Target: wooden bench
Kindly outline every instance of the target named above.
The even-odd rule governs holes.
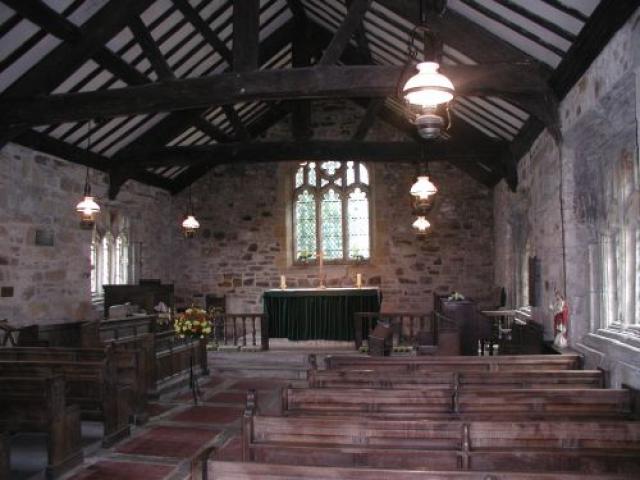
[[[586,473],[607,472],[627,473],[640,471],[640,422],[570,422],[566,421],[542,422],[470,422],[448,421],[444,422],[419,420],[403,421],[329,417],[279,417],[257,416],[247,412],[243,419],[243,460],[269,463],[352,467],[363,466],[382,468],[452,470],[581,471]]]
[[[9,451],[8,432],[39,432],[48,434],[47,446],[48,460],[46,471],[48,478],[53,478],[83,462],[83,456],[81,440],[80,413],[78,405],[70,405],[65,397],[65,382],[61,375],[45,377],[34,377],[30,378],[1,376],[0,378],[0,438],[0,478],[9,478]]]
[[[368,388],[391,389],[418,389],[431,385],[468,390],[490,388],[562,389],[569,388],[603,388],[604,376],[602,371],[596,370],[529,370],[517,372],[428,372],[416,374],[385,372],[379,372],[375,370],[324,370],[308,369],[307,374],[308,386],[314,388]]]
[[[250,463],[215,461],[208,461],[206,465],[206,474],[202,476],[211,480],[290,480],[294,479],[315,480],[471,480],[584,480],[585,478],[603,480],[636,480],[637,476],[633,474],[606,474],[600,473],[593,475],[561,473],[532,473],[498,472],[486,471],[480,472],[440,471],[416,471],[362,468],[320,467],[293,465],[279,465],[259,463]]]
[[[65,380],[66,397],[69,402],[78,404],[84,420],[98,420],[104,422],[104,434],[103,445],[109,446],[129,434],[129,403],[130,391],[125,387],[117,383],[116,366],[111,351],[102,352],[102,359],[94,361],[77,358],[70,360],[65,356],[74,356],[78,352],[54,352],[42,347],[42,351],[33,353],[28,357],[17,349],[8,349],[0,351],[0,376],[29,377],[44,377],[61,374]],[[29,360],[11,360],[12,353],[18,358],[32,358]],[[94,354],[86,352],[89,358]],[[100,356],[99,350],[94,353]],[[11,353],[7,350],[17,350]]]
[[[502,371],[543,370],[576,370],[581,368],[581,356],[569,354],[565,355],[527,355],[505,356],[416,356],[381,358],[376,358],[361,356],[327,356],[325,362],[327,369],[375,370],[380,371],[403,372],[418,372],[449,371],[467,372],[472,371]],[[313,363],[315,359],[309,358],[309,364]]]
[[[19,337],[25,345],[72,348],[104,348],[108,346],[114,349],[119,377],[125,381],[131,392],[131,410],[135,412],[136,420],[143,421],[146,417],[145,411],[147,400],[159,397],[159,391],[173,386],[178,375],[182,375],[184,382],[189,371],[191,356],[195,357],[196,373],[208,374],[206,350],[206,342],[202,340],[178,339],[170,325],[159,325],[156,315],[146,315],[104,320],[97,322],[80,322],[41,326],[35,325],[22,328]]]
[[[593,418],[600,419],[618,419],[633,418],[632,393],[625,389],[535,389],[457,390],[447,387],[443,388],[437,385],[416,389],[403,389],[301,388],[283,387],[282,392],[282,412],[286,415],[360,415],[383,418],[406,418],[495,419],[497,415],[505,419]]]

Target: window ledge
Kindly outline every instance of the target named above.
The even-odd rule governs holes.
[[[600,329],[593,333],[588,334],[588,337],[595,340],[606,341],[618,344],[640,350],[640,331],[634,328],[624,330],[620,328],[611,327],[604,329]]]

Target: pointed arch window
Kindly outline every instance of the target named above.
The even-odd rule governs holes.
[[[370,200],[371,190],[368,167],[359,161],[340,162],[336,161],[306,162],[298,167],[294,176],[293,241],[294,259],[299,263],[317,261],[318,251],[322,249],[324,261],[331,263],[339,263],[369,260],[371,252]]]
[[[134,259],[131,255],[135,253],[131,247],[127,220],[121,217],[118,222],[109,223],[106,228],[98,226],[94,227],[90,248],[90,266],[91,270],[90,285],[92,298],[97,301],[101,300],[103,293],[103,286],[111,284],[126,284],[134,281],[135,275],[132,263]]]

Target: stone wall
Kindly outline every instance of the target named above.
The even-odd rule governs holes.
[[[387,311],[431,311],[433,292],[446,293],[455,289],[486,304],[493,305],[492,212],[492,192],[449,164],[436,162],[429,167],[439,188],[438,206],[430,217],[432,232],[425,238],[417,237],[410,227],[413,221],[409,189],[415,178],[416,166],[378,162],[370,165],[373,191],[373,252],[370,264],[358,266],[330,266],[325,268],[328,285],[346,285],[353,282],[357,272],[362,273],[365,284],[379,286],[384,294],[383,309]],[[219,167],[193,185],[192,191],[197,216],[202,226],[200,236],[191,240],[176,238],[175,269],[179,296],[187,304],[194,295],[211,293],[226,296],[228,310],[232,312],[262,312],[261,295],[267,288],[279,288],[279,275],[284,274],[290,287],[317,286],[319,275],[317,266],[292,266],[291,225],[291,175],[297,163],[290,164]],[[314,139],[348,139],[363,115],[363,110],[343,102],[314,102],[312,106]],[[400,134],[378,123],[366,140],[402,140]],[[290,126],[287,119],[273,128],[265,135],[268,140],[289,138]],[[187,191],[177,197],[176,221],[180,220],[187,198]]]
[[[26,325],[34,323],[53,323],[86,319],[96,314],[91,305],[89,251],[92,232],[81,230],[74,209],[82,195],[86,168],[10,143],[0,151],[0,285],[2,292],[0,299],[0,319],[6,318],[16,325]],[[160,278],[169,282],[171,251],[171,197],[160,190],[133,182],[127,182],[115,202],[106,201],[106,175],[94,171],[91,175],[93,192],[99,199],[102,208],[101,217],[116,211],[130,218],[131,242],[141,246],[141,257],[137,272],[144,278]],[[37,246],[35,240],[37,229],[53,235],[54,246]]]
[[[603,282],[607,265],[601,254],[608,239],[625,231],[636,231],[640,211],[638,138],[640,111],[640,12],[636,12],[629,22],[620,30],[562,102],[560,107],[563,141],[559,146],[544,132],[519,163],[520,184],[518,193],[511,195],[503,181],[494,191],[496,266],[495,274],[496,284],[507,286],[511,305],[521,304],[526,283],[523,262],[530,254],[542,259],[543,299],[540,306],[534,309],[536,319],[544,324],[547,338],[552,338],[552,320],[549,308],[555,287],[566,294],[570,309],[569,337],[571,346],[585,354],[587,366],[598,366],[610,371],[612,385],[630,384],[640,388],[640,337],[634,331],[610,327],[602,314]],[[638,322],[638,307],[620,313],[623,324]],[[637,292],[637,271],[630,271],[627,281]],[[633,257],[623,261],[633,265]]]

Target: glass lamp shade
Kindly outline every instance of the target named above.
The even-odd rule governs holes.
[[[435,62],[422,62],[417,65],[418,73],[411,77],[404,86],[403,91],[406,100],[411,104],[423,107],[435,107],[440,104],[446,103],[453,99],[455,89],[451,81],[445,76],[438,72],[439,64]]]
[[[429,229],[431,225],[429,221],[423,216],[418,216],[416,220],[413,222],[412,227],[419,233],[425,233]]]
[[[100,206],[95,202],[94,197],[85,195],[84,199],[76,205],[76,210],[80,215],[81,227],[88,229],[94,227],[96,215],[100,212]]]
[[[438,191],[436,186],[430,181],[429,176],[423,175],[418,177],[416,181],[412,186],[410,191],[411,195],[415,196],[418,200],[422,201],[427,200],[430,196],[435,194]]]
[[[182,222],[182,226],[184,233],[185,237],[192,238],[195,234],[196,230],[200,228],[200,224],[193,215],[188,215],[186,219]]]

